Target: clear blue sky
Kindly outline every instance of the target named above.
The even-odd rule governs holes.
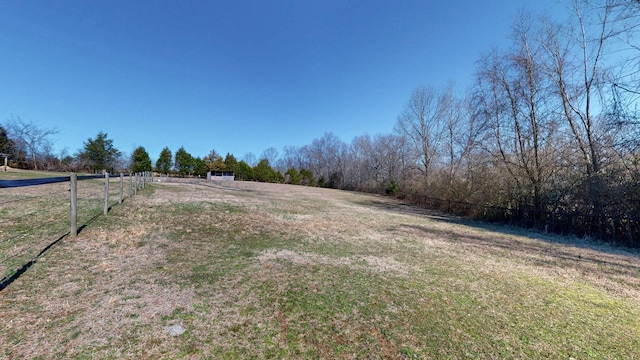
[[[512,21],[522,8],[534,13],[563,11],[557,0],[541,0],[351,1],[343,0],[247,1],[81,0],[0,0],[0,119],[2,123],[15,115],[46,128],[56,127],[60,132],[53,138],[56,150],[66,148],[71,155],[81,148],[84,141],[102,131],[107,132],[117,148],[130,155],[136,146],[144,146],[154,160],[165,145],[175,152],[181,145],[194,156],[204,156],[213,148],[224,156],[228,151],[240,158],[249,151],[258,156],[268,147],[301,146],[330,131],[348,143],[356,135],[390,133],[412,90],[421,85],[440,87],[452,81],[461,90],[470,85],[479,55],[494,46],[506,46]]]

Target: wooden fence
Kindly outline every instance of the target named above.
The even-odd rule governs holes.
[[[122,203],[125,198],[133,196],[147,184],[153,181],[152,173],[120,174],[113,176],[107,173],[100,175],[79,175],[71,172],[70,176],[17,180],[0,180],[0,291],[13,281],[31,266],[52,247],[66,237],[75,237],[81,229],[99,216],[107,214],[111,206]]]

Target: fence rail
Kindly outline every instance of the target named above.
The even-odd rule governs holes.
[[[71,172],[70,176],[20,180],[0,180],[0,291],[19,276],[50,248],[65,237],[75,237],[80,229],[88,224],[98,216],[107,214],[111,206],[122,203],[124,199],[133,196],[148,183],[154,181],[151,173],[108,175],[78,175]],[[128,185],[124,179],[128,177]]]

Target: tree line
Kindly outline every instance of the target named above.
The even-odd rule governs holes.
[[[51,153],[52,145],[50,138],[57,130],[40,128],[37,124],[17,118],[12,118],[8,123],[7,127],[0,125],[0,153],[5,154],[11,167],[27,169],[56,171],[121,172],[140,172],[155,171],[162,174],[181,176],[205,177],[208,172],[233,172],[237,180],[298,184],[315,186],[316,182],[311,172],[303,169],[299,171],[293,167],[284,172],[272,168],[270,161],[277,159],[277,150],[269,148],[255,165],[253,155],[248,153],[247,160],[237,160],[233,154],[228,153],[224,158],[213,149],[204,157],[192,156],[182,145],[174,154],[168,147],[162,149],[154,165],[149,154],[143,146],[138,146],[129,158],[113,145],[113,140],[104,132],[100,132],[94,137],[83,142],[83,148],[72,156],[63,151],[59,157]]]
[[[298,169],[292,166],[285,170],[278,166],[272,166],[272,163],[283,164],[278,158],[278,152],[273,148],[266,149],[258,162],[254,164],[254,156],[250,153],[245,156],[247,159],[238,160],[233,154],[227,153],[224,158],[213,149],[205,157],[194,157],[183,147],[178,148],[174,156],[169,148],[165,147],[161,152],[155,164],[155,171],[164,174],[173,174],[181,176],[191,176],[204,177],[209,172],[233,172],[236,180],[292,184],[295,185],[316,186],[317,182],[312,172],[303,168]],[[149,155],[143,155],[141,158],[147,159]]]
[[[330,132],[304,146],[286,148],[282,161],[284,167],[292,166],[311,170],[323,185],[338,188],[392,193],[399,192],[414,199],[431,199],[432,205],[467,215],[514,222],[530,227],[596,236],[640,247],[640,124],[638,109],[640,94],[640,53],[637,42],[640,8],[639,1],[617,0],[591,1],[574,0],[568,7],[569,18],[557,21],[545,16],[520,15],[513,23],[509,47],[490,49],[478,59],[473,85],[460,95],[453,87],[420,86],[412,92],[391,133],[372,136],[364,134],[346,143]]]
[[[629,0],[574,0],[567,7],[567,19],[556,20],[546,16],[520,15],[512,25],[509,47],[488,49],[477,61],[473,85],[461,93],[452,85],[441,87],[430,85],[419,86],[410,95],[390,134],[359,135],[347,143],[329,131],[305,146],[286,146],[281,154],[274,148],[266,149],[257,162],[251,153],[240,161],[230,153],[223,157],[213,150],[204,157],[194,157],[182,147],[173,154],[168,148],[162,149],[154,168],[143,146],[136,149],[130,159],[121,160],[119,151],[109,151],[102,157],[90,157],[92,145],[109,149],[109,141],[103,133],[85,143],[85,148],[75,156],[55,159],[60,165],[99,168],[127,167],[136,171],[155,171],[186,176],[204,176],[209,171],[234,171],[237,179],[286,183],[395,194],[413,198],[433,199],[432,204],[465,215],[494,220],[514,221],[525,226],[611,238],[628,245],[640,246],[640,126],[638,110],[640,94],[640,52],[637,39],[640,22],[640,2]],[[14,152],[13,161],[34,168],[52,163],[47,156],[49,130],[34,131],[31,137],[18,130],[30,124],[15,120],[8,126],[10,137],[0,127],[0,152]],[[101,163],[103,158],[112,162]]]

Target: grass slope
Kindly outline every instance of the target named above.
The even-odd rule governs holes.
[[[94,222],[74,240],[67,240],[0,294],[0,358],[194,358],[568,358],[640,359],[640,262],[638,254],[583,243],[571,244],[566,239],[468,222],[402,205],[387,198],[331,190],[267,184],[237,184],[232,188],[186,184],[154,184]],[[166,327],[179,324],[186,332],[173,337]]]

